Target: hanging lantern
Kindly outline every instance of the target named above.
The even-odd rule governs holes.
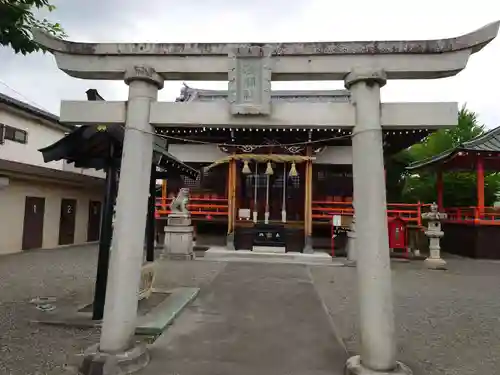
[[[295,162],[292,162],[292,164],[289,174],[290,177],[294,177],[298,176],[298,172],[297,171]]]
[[[272,166],[270,161],[268,161],[267,166],[265,173],[267,175],[273,175],[274,172],[273,171]]]
[[[248,160],[244,160],[244,165],[242,169],[242,173],[247,175],[252,173],[250,168],[249,165]]]

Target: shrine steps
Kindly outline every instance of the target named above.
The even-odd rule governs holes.
[[[313,265],[337,265],[342,266],[344,263],[340,260],[335,260],[328,254],[324,252],[317,252],[310,254],[295,252],[278,253],[276,252],[259,252],[247,250],[228,250],[223,247],[210,247],[205,253],[202,259],[212,261],[231,261],[254,262],[287,263]]]

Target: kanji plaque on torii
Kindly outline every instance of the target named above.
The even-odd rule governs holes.
[[[267,47],[253,46],[242,46],[231,49],[228,55],[230,60],[228,76],[229,81],[228,84],[230,111],[231,115],[269,115],[271,111],[271,61],[270,57],[271,53],[271,49]]]

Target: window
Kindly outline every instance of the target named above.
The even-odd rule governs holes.
[[[0,124],[0,131],[3,135],[0,135],[0,142],[1,144],[3,140],[8,140],[16,142],[23,144],[27,144],[27,132],[24,130],[13,127],[8,125]]]

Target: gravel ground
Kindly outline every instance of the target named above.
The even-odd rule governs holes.
[[[483,373],[496,374],[500,365],[500,295],[497,291],[500,280],[500,263],[450,258],[448,271],[432,271],[424,269],[421,262],[405,263],[392,263],[393,273],[399,354],[398,358],[412,367],[416,375],[469,375]],[[29,301],[36,297],[56,297],[59,301],[81,293],[87,293],[94,283],[97,248],[89,246],[54,250],[38,251],[0,257],[0,375],[53,375],[61,373],[61,367],[67,359],[98,340],[98,330],[82,330],[30,324],[40,313]],[[314,266],[310,268],[317,291],[331,312],[335,326],[350,352],[358,353],[358,340],[356,332],[356,268]],[[163,262],[158,265],[156,285],[159,289],[183,286],[207,286],[226,264],[215,262],[180,262]]]
[[[433,271],[424,269],[421,262],[405,263],[393,263],[392,267],[395,311],[396,317],[399,359],[411,367],[416,375],[464,375],[497,373],[500,366],[500,294],[497,289],[500,282],[500,263],[453,258],[448,260],[449,271]],[[338,332],[344,340],[348,350],[352,353],[358,353],[357,320],[356,269],[345,267],[311,267],[311,272],[318,292],[329,309]]]
[[[66,363],[67,355],[75,354],[98,339],[98,332],[94,330],[77,330],[45,326],[29,323],[30,319],[35,319],[40,312],[28,301],[37,297],[49,297],[64,298],[91,285],[95,276],[96,258],[96,248],[91,246],[28,252],[0,257],[0,375],[40,375],[60,373],[62,364]]]
[[[38,319],[40,312],[28,301],[37,297],[54,297],[58,300],[69,300],[75,295],[89,295],[94,283],[96,266],[97,250],[95,246],[83,246],[60,249],[28,252],[0,257],[0,375],[60,375],[63,365],[74,355],[96,342],[99,338],[99,332],[95,329],[83,330],[33,324],[29,320]],[[167,262],[158,267],[156,285],[161,288],[170,288],[180,286],[202,286],[208,284],[218,273],[225,264],[213,262]]]

